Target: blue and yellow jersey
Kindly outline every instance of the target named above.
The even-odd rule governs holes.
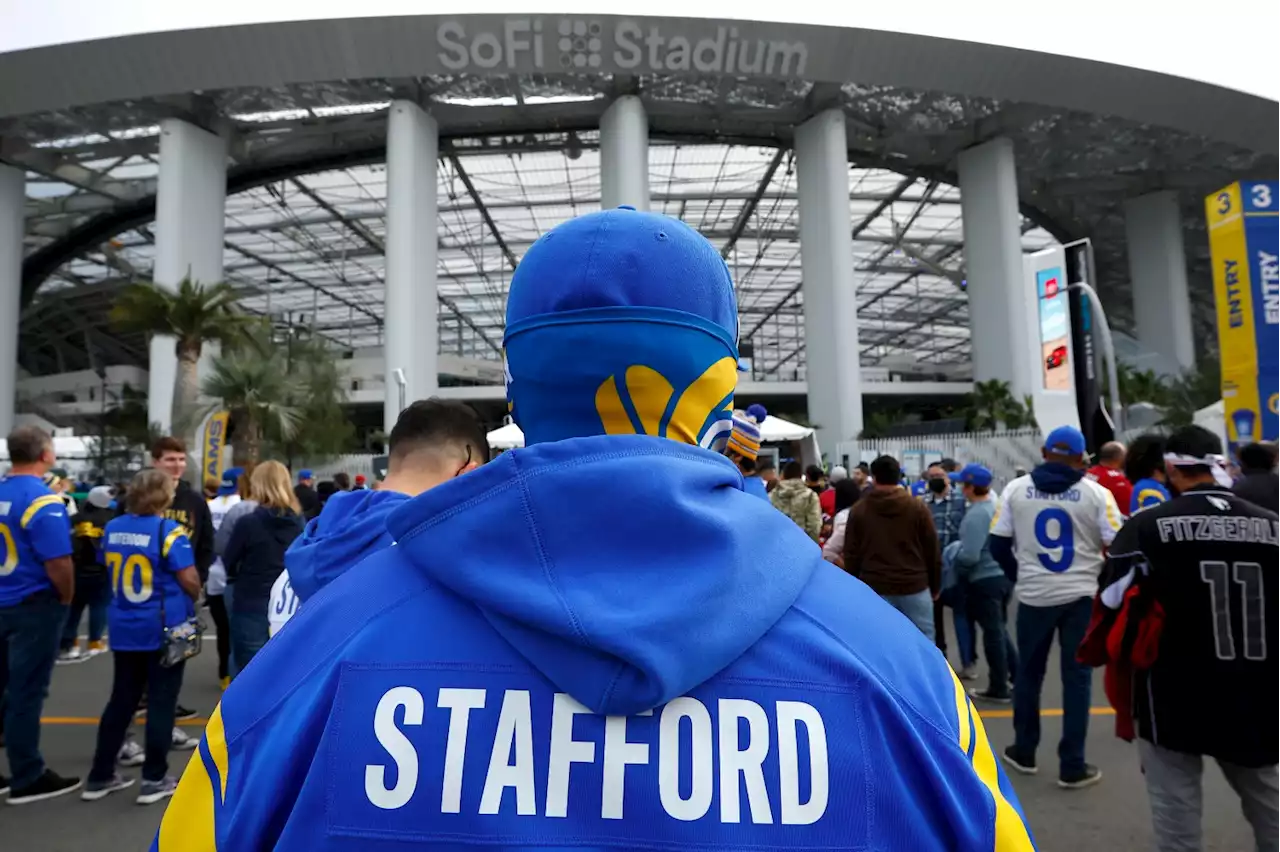
[[[47,561],[70,555],[72,551],[71,530],[65,504],[60,497],[52,493],[37,476],[19,475],[0,479],[0,548],[3,561],[0,565],[0,607],[13,606],[33,594],[54,588],[45,567]]]
[[[1171,499],[1171,495],[1165,486],[1157,480],[1149,478],[1143,478],[1134,484],[1129,509],[1129,515],[1131,516],[1142,510],[1167,502]]]
[[[170,519],[129,514],[112,520],[106,525],[103,548],[104,560],[110,575],[112,601],[109,611],[109,630],[112,649],[136,651],[155,650],[163,645],[163,627],[179,625],[193,614],[192,602],[177,580],[175,574],[194,565],[193,555],[184,527]]]

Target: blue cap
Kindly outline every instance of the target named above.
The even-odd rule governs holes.
[[[976,463],[970,463],[963,468],[959,473],[959,481],[963,483],[980,487],[989,487],[993,479],[993,475],[991,471],[983,465]]]
[[[313,474],[312,470],[308,469],[303,469],[299,471],[298,476],[299,481],[304,480],[313,479]]]
[[[223,472],[219,487],[217,492],[219,496],[227,496],[236,492],[238,480],[243,473],[243,469],[239,467],[233,467],[227,469]]]
[[[1066,456],[1083,456],[1086,451],[1085,438],[1080,430],[1071,426],[1060,426],[1051,431],[1044,441],[1044,450],[1053,453]]]
[[[717,249],[688,225],[666,216],[622,208],[588,214],[561,224],[532,244],[513,277],[507,304],[505,338],[507,400],[512,419],[523,429],[526,444],[606,434],[639,434],[660,436],[721,451],[731,432],[733,395],[738,369],[736,301],[729,272]]]

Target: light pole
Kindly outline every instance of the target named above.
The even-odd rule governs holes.
[[[396,382],[398,386],[398,413],[403,412],[406,406],[406,391],[407,383],[404,371],[400,368],[396,368],[393,373]]]

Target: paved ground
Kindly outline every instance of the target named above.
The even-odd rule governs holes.
[[[1049,716],[1043,722],[1044,737],[1039,756],[1042,774],[1032,777],[1014,776],[1014,782],[1042,852],[1143,852],[1152,848],[1148,807],[1134,748],[1113,737],[1113,717],[1100,708],[1090,727],[1088,757],[1104,771],[1103,783],[1083,791],[1062,791],[1056,788],[1056,742],[1061,730],[1060,718]],[[139,807],[128,793],[88,804],[72,797],[20,807],[0,806],[0,848],[6,852],[121,852],[147,849],[160,820],[162,805]],[[44,753],[49,764],[62,774],[86,774],[92,755],[97,718],[109,692],[111,668],[109,657],[57,668],[50,698],[45,708]],[[1234,798],[1216,765],[1206,769],[1204,831],[1206,852],[1243,852],[1252,848],[1252,839]],[[190,663],[181,702],[206,714],[215,706],[218,696],[214,655],[207,652]],[[1007,708],[983,713],[989,735],[997,750],[1012,741],[1011,713]],[[1042,707],[1060,708],[1060,686],[1049,678]],[[171,753],[172,772],[179,775],[189,753]],[[1100,679],[1095,684],[1095,704],[1103,703]],[[188,730],[194,735],[200,731],[198,723]],[[1056,671],[1057,661],[1051,659],[1050,672]],[[124,771],[136,776],[137,769]]]

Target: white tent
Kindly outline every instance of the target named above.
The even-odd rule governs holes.
[[[818,457],[814,429],[800,425],[769,415],[761,426],[762,442],[775,442],[800,441],[804,442],[802,456],[807,457],[811,453],[815,462]],[[524,446],[524,436],[517,424],[511,423],[487,433],[489,446],[493,449],[510,449]]]

